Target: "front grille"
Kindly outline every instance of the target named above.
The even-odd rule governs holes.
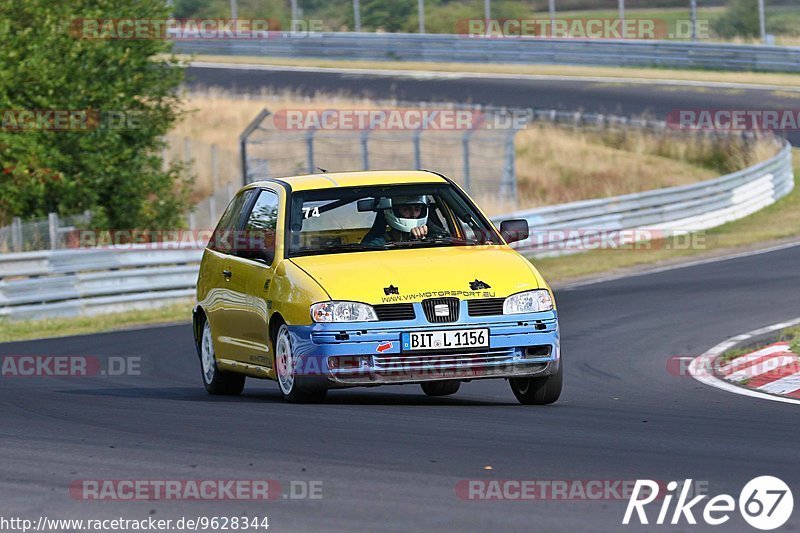
[[[502,315],[503,313],[504,298],[489,298],[485,299],[468,300],[468,314],[471,316],[481,316]]]
[[[464,368],[492,364],[513,363],[514,349],[500,349],[473,353],[435,354],[374,356],[373,359],[376,370],[381,371],[407,371],[420,370],[432,367],[439,368],[457,367]]]
[[[379,320],[384,321],[413,320],[415,319],[415,313],[413,304],[409,303],[402,303],[400,304],[393,304],[375,305],[374,309]]]
[[[434,298],[432,299],[427,299],[422,301],[422,306],[428,322],[433,323],[445,323],[458,321],[459,315],[459,300],[456,298]],[[446,305],[448,313],[447,316],[436,316],[436,307],[441,305]]]

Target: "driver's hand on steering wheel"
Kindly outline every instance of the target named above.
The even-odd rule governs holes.
[[[422,226],[416,227],[411,229],[411,236],[416,239],[423,239],[428,233],[428,229],[426,224]]]

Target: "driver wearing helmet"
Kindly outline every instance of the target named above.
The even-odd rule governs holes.
[[[362,244],[366,246],[380,246],[392,242],[422,239],[429,235],[433,238],[448,236],[445,232],[434,225],[428,227],[428,203],[425,195],[416,195],[412,196],[401,196],[392,198],[392,207],[384,210],[384,215],[387,225],[384,232],[378,235],[370,234],[366,236]]]

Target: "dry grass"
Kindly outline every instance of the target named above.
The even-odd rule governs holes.
[[[518,134],[516,143],[519,204],[514,206],[477,193],[476,198],[489,214],[508,212],[516,207],[525,208],[621,194],[694,182],[744,167],[772,155],[776,149],[766,143],[756,143],[752,149],[683,136],[614,131],[595,132],[548,124],[532,126]],[[170,135],[173,157],[183,157],[183,138],[192,138],[191,156],[195,161],[194,170],[197,177],[195,198],[199,200],[221,185],[240,182],[239,135],[261,110],[345,108],[373,109],[392,105],[338,95],[319,95],[309,99],[289,93],[240,96],[218,91],[188,95],[185,101],[185,118]],[[430,137],[423,142],[424,161],[436,161],[436,169],[460,180],[461,156],[460,135],[448,137],[444,134],[434,140]],[[293,155],[295,161],[304,161],[305,145],[301,142],[287,142],[274,157]],[[213,177],[210,147],[213,143],[218,147],[218,169],[216,183]],[[327,136],[326,145],[319,145],[336,154],[336,134]],[[376,155],[372,164],[378,167],[392,163],[390,153],[381,159]],[[304,173],[305,169],[293,168],[278,174]],[[341,137],[337,142],[352,145],[353,139]],[[396,150],[395,145],[386,145],[383,150]],[[375,134],[374,141],[380,141],[381,134]]]
[[[561,203],[584,199],[610,196],[650,189],[684,184],[714,177],[717,173],[710,169],[701,168],[679,158],[673,159],[655,154],[645,134],[636,134],[636,139],[630,142],[639,146],[623,147],[608,146],[598,134],[548,125],[538,125],[520,133],[517,142],[517,174],[521,204],[528,207]],[[673,142],[683,144],[677,138]]]

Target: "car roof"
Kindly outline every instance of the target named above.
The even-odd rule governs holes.
[[[289,184],[293,191],[346,187],[381,185],[396,185],[422,183],[447,183],[446,179],[436,173],[428,171],[360,171],[356,172],[326,173],[276,178],[275,180]],[[250,186],[258,186],[260,182],[255,182]]]

